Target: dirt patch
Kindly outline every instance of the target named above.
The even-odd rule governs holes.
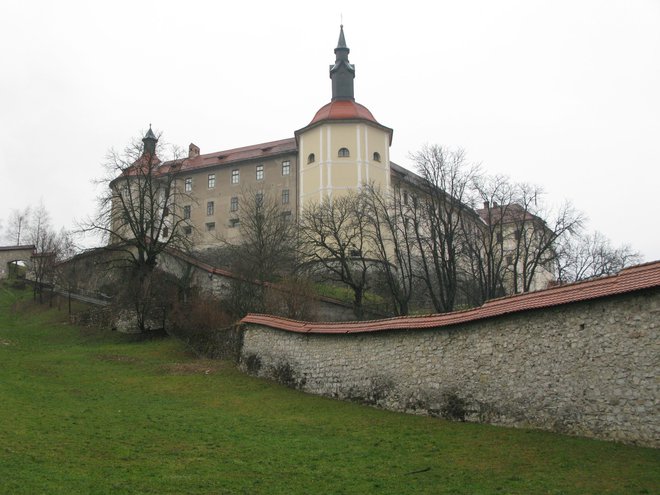
[[[9,340],[4,339],[0,339],[0,346],[9,346],[13,345],[13,342]]]
[[[139,360],[134,357],[130,356],[115,354],[100,354],[95,357],[100,361],[121,362],[135,362]]]
[[[220,366],[212,361],[200,360],[200,361],[189,363],[174,363],[163,366],[162,370],[167,373],[180,375],[197,374],[203,374],[207,375],[216,373],[220,370]]]

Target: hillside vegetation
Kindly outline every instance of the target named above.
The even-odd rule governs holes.
[[[136,342],[121,334],[69,326],[63,313],[30,303],[31,293],[0,286],[0,493],[13,494],[178,493],[195,494],[389,493],[394,494],[658,494],[660,457],[659,451],[536,431],[449,422],[433,418],[410,416],[311,396],[239,373],[231,363],[197,359],[174,339]]]

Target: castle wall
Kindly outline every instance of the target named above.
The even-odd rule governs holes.
[[[242,366],[257,375],[282,380],[282,375],[303,391],[341,399],[357,400],[393,410],[444,416],[458,407],[465,410],[467,420],[510,426],[528,427],[657,447],[660,443],[660,398],[658,322],[660,314],[660,290],[655,289],[502,316],[443,328],[331,334],[293,333],[255,324],[246,324],[241,356]]]

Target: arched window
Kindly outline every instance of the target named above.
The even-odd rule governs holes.
[[[338,157],[349,157],[350,155],[349,150],[346,148],[340,148],[338,152]]]
[[[308,156],[307,164],[311,163],[315,162],[315,155],[314,153],[310,153]]]
[[[380,163],[381,159],[380,153],[376,152],[374,152],[373,155],[373,160]]]

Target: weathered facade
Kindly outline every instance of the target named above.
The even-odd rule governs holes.
[[[35,249],[35,245],[22,245],[20,246],[0,246],[0,279],[8,278],[10,271],[10,264],[17,262],[23,262],[25,265],[27,270],[30,271],[32,263],[32,259]]]

